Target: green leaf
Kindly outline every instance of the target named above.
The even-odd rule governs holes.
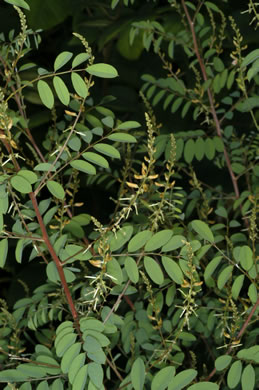
[[[81,367],[77,373],[74,381],[73,384],[72,390],[84,390],[87,378],[88,370],[88,366],[87,364],[82,367]]]
[[[74,88],[77,94],[81,97],[86,98],[88,95],[88,89],[86,84],[82,77],[78,74],[74,72],[72,72],[71,76],[71,80]]]
[[[127,274],[129,278],[133,283],[137,283],[139,279],[139,276],[138,267],[135,260],[131,257],[127,256],[125,260],[125,267]],[[1,253],[1,248],[0,250],[0,255]],[[0,244],[1,246],[1,242]]]
[[[44,368],[45,372],[49,374],[56,375],[61,373],[60,370],[60,368],[58,363],[52,356],[48,356],[43,354],[41,355],[37,355],[37,359],[36,357],[37,362],[46,363],[40,367]]]
[[[139,122],[133,121],[127,121],[122,123],[117,126],[117,129],[122,130],[126,130],[130,129],[137,128],[141,127],[141,124]]]
[[[166,367],[157,372],[152,381],[151,388],[151,390],[165,390],[167,387],[172,381],[175,374],[175,367],[169,366],[170,367]]]
[[[123,226],[120,230],[115,233],[112,233],[108,241],[110,248],[110,249],[112,252],[116,251],[122,247],[126,242],[128,242],[132,235],[133,231],[133,226],[131,225],[125,225],[127,226]]]
[[[211,260],[207,266],[206,266],[204,274],[204,278],[205,282],[208,281],[208,280],[211,276],[221,261],[222,257],[223,256],[217,256]]]
[[[239,254],[239,260],[241,265],[244,270],[249,271],[253,265],[254,264],[253,259],[253,253],[250,247],[246,245],[245,245],[241,247]]]
[[[212,139],[211,138],[207,138],[205,141],[205,153],[206,157],[210,160],[214,160],[213,159],[215,155],[215,147]]]
[[[58,378],[54,380],[51,387],[51,390],[64,390],[63,383],[61,379],[59,378]],[[20,390],[22,390],[21,388]]]
[[[259,49],[256,49],[254,50],[247,55],[243,60],[241,64],[241,68],[245,67],[253,62],[259,58]]]
[[[32,187],[29,181],[22,176],[17,174],[18,175],[13,176],[10,181],[13,188],[19,192],[24,194],[32,192]]]
[[[69,164],[75,169],[81,171],[90,175],[96,175],[96,168],[91,164],[83,160],[74,160]]]
[[[58,76],[54,76],[53,80],[53,84],[58,97],[62,104],[63,104],[66,106],[68,106],[70,101],[70,97],[69,92],[63,80]]]
[[[147,242],[145,246],[145,251],[152,251],[156,250],[166,244],[171,238],[173,234],[173,231],[168,229],[164,230],[162,230],[154,234]]]
[[[108,261],[106,271],[107,269],[107,274],[112,276],[112,279],[114,283],[119,285],[122,284],[123,280],[123,276],[121,268],[119,262],[114,258],[111,259],[113,260]]]
[[[118,73],[116,69],[112,66],[108,64],[102,63],[98,63],[100,64],[94,64],[87,67],[86,70],[89,74],[99,77],[104,78],[114,78],[118,76]]]
[[[248,81],[252,81],[251,80],[257,73],[258,75],[259,69],[259,57],[253,64],[251,68],[249,69],[247,73],[247,77]]]
[[[36,171],[48,171],[52,172],[56,171],[55,165],[54,167],[52,164],[48,163],[40,163],[38,164],[34,167],[35,172]]]
[[[241,112],[248,112],[252,110],[257,107],[259,107],[259,97],[249,97],[242,102],[241,102],[236,105],[236,109]]]
[[[121,157],[119,152],[117,149],[110,145],[102,143],[99,143],[93,146],[93,148],[97,151],[101,153],[110,157],[120,159]]]
[[[192,224],[192,228],[204,239],[212,243],[214,242],[214,237],[212,232],[208,225],[204,222],[199,220],[195,220],[190,224]]]
[[[223,355],[219,357],[215,360],[215,367],[217,371],[221,371],[228,367],[232,360],[232,357],[229,355]]]
[[[26,179],[30,184],[34,184],[38,179],[37,175],[33,172],[25,169],[22,169],[16,174]]]
[[[46,81],[40,80],[39,80],[37,84],[37,87],[40,98],[42,102],[47,108],[52,109],[54,105],[54,96],[49,86]]]
[[[224,68],[224,64],[223,61],[218,57],[216,55],[213,59],[213,63],[214,67],[217,72],[221,72],[223,71],[225,67]]]
[[[217,151],[219,152],[223,152],[224,150],[224,144],[221,138],[217,136],[214,136],[213,139],[214,146]]]
[[[62,357],[71,345],[73,345],[77,337],[78,336],[74,333],[67,333],[69,334],[65,334],[59,341],[56,346],[56,353],[58,357]]]
[[[7,256],[8,250],[8,239],[2,239],[0,242],[0,268],[4,268]]]
[[[76,356],[78,356],[81,349],[81,345],[80,343],[76,343],[72,345],[68,348],[68,349],[64,354],[61,361],[61,369],[63,373],[67,374],[72,363]]]
[[[238,384],[240,380],[242,371],[242,363],[240,360],[236,360],[231,366],[228,372],[227,379],[227,384],[230,389],[234,389]]]
[[[54,64],[54,68],[55,72],[62,67],[72,58],[73,54],[73,53],[66,51],[65,51],[61,53],[56,57]]]
[[[203,138],[200,137],[196,140],[195,145],[195,156],[198,161],[201,161],[203,159],[205,151],[205,143],[203,139]]]
[[[205,382],[196,383],[187,388],[189,389],[187,390],[219,390],[219,385],[215,383],[204,381]]]
[[[105,117],[101,120],[104,125],[112,129],[114,125],[114,118],[111,116],[107,116]]]
[[[184,151],[184,158],[187,163],[191,163],[193,159],[195,150],[195,144],[193,139],[189,139],[185,144]]]
[[[100,343],[96,338],[91,335],[86,335],[85,340],[83,347],[83,349],[87,352],[94,352],[98,351],[102,349],[102,347]]]
[[[162,263],[166,271],[170,278],[178,284],[182,284],[184,280],[183,274],[181,269],[177,263],[175,261],[168,257],[164,256],[162,256]]]
[[[86,61],[90,58],[90,55],[86,53],[79,53],[74,59],[72,63],[72,68],[74,68],[82,63]]]
[[[251,283],[248,289],[248,295],[252,303],[255,304],[257,301],[257,288],[255,284],[253,283]]]
[[[168,387],[168,390],[180,390],[189,384],[197,375],[197,371],[193,369],[188,369],[181,372],[174,377],[172,382],[171,383]]]
[[[100,332],[103,332],[105,328],[103,322],[92,317],[85,317],[80,319],[80,329],[83,331],[88,330],[86,331],[93,330]]]
[[[92,152],[86,152],[82,154],[83,158],[87,159],[86,160],[91,162],[103,168],[109,168],[109,164],[107,160],[104,157]]]
[[[69,382],[73,385],[74,382],[79,371],[81,367],[83,367],[85,363],[86,355],[85,353],[80,353],[82,354],[77,355],[72,362],[69,368],[68,374]]]
[[[144,388],[145,376],[145,365],[143,361],[139,356],[134,362],[132,366],[130,375],[133,388],[135,389],[133,390],[141,390]]]
[[[114,133],[110,135],[107,138],[113,141],[123,142],[128,143],[136,143],[137,141],[135,137],[129,134],[125,133]]]
[[[242,386],[242,390],[253,390],[255,385],[255,371],[252,365],[250,364],[248,364],[244,369],[242,374],[241,381]]]
[[[57,198],[63,200],[65,197],[65,192],[63,188],[60,183],[57,182],[52,180],[48,180],[47,183],[47,187],[51,194]]]
[[[22,259],[22,255],[24,247],[31,242],[30,239],[25,239],[23,238],[18,240],[16,245],[15,254],[16,261],[19,263],[21,263]]]
[[[101,365],[95,362],[92,362],[88,364],[88,374],[90,379],[97,388],[100,388],[103,383],[103,377],[104,375],[103,370]]]
[[[27,380],[28,378],[28,376],[18,370],[14,369],[8,369],[6,370],[0,371],[0,383],[4,383],[11,382],[9,383],[19,382],[23,382]]]
[[[131,239],[128,244],[128,251],[131,252],[135,252],[144,246],[148,240],[149,240],[152,235],[152,232],[148,230],[146,230],[138,233],[133,237]]]
[[[185,242],[185,237],[181,235],[174,235],[162,248],[162,252],[167,252],[172,251],[179,248],[183,246]]]
[[[149,256],[145,256],[144,259],[144,266],[147,273],[152,281],[157,284],[160,285],[164,282],[164,278],[163,273],[160,267],[156,261],[152,258]]]
[[[223,289],[223,288],[229,279],[231,277],[234,266],[230,265],[226,267],[219,275],[217,283],[219,290]]]
[[[23,8],[27,10],[30,10],[30,6],[23,0],[3,0],[7,3]]]
[[[244,275],[239,275],[235,280],[232,286],[231,293],[232,291],[232,297],[236,300],[238,299],[240,291],[241,291],[244,281]]]
[[[255,363],[259,363],[259,345],[255,345],[255,346],[245,349],[243,349],[238,352],[237,356],[239,359],[250,360],[254,361]]]

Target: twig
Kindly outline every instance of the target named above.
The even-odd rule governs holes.
[[[185,3],[185,0],[181,0],[182,5],[186,16],[188,21],[192,36],[194,48],[195,53],[200,66],[204,81],[207,81],[208,79],[205,66],[202,58],[200,54],[193,22],[191,19],[190,15]],[[240,195],[238,186],[237,179],[232,169],[230,159],[227,150],[224,144],[224,155],[227,166],[234,190],[237,199]],[[216,112],[212,94],[210,87],[209,89],[208,87],[207,92],[210,104],[211,113],[215,124],[217,134],[222,140],[222,134],[219,120]]]

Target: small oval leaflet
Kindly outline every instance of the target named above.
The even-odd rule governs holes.
[[[250,269],[253,265],[254,264],[253,259],[253,253],[250,247],[246,245],[245,245],[241,247],[239,254],[239,259],[240,263],[244,270],[249,271]]]
[[[83,160],[75,160],[70,163],[70,165],[75,169],[91,175],[95,175],[96,173],[96,168],[91,164]]]
[[[119,285],[122,284],[123,280],[123,276],[121,268],[119,262],[114,258],[107,263],[107,274],[111,276],[114,283]]]
[[[77,373],[74,381],[73,384],[72,390],[84,390],[87,378],[88,365],[87,364],[83,366],[82,366]]]
[[[101,167],[105,168],[109,168],[109,164],[107,160],[104,157],[97,154],[93,152],[86,152],[82,154],[82,157],[88,161],[89,161]]]
[[[142,390],[144,386],[145,378],[145,366],[143,360],[139,357],[138,357],[133,364],[131,370],[130,377],[131,375],[131,380],[134,390]]]
[[[223,288],[229,279],[232,273],[234,267],[231,265],[229,265],[221,272],[218,278],[217,284],[219,289],[219,290],[223,289]]]
[[[23,0],[3,0],[7,3],[18,6],[19,7],[23,8],[27,10],[30,10],[30,6]]]
[[[54,70],[56,71],[62,67],[72,58],[73,54],[71,52],[65,51],[61,53],[56,57],[54,64]]]
[[[68,348],[72,345],[73,345],[77,337],[77,335],[73,333],[71,333],[64,335],[64,336],[58,343],[56,347],[56,353],[58,357],[62,357]]]
[[[128,251],[130,252],[134,252],[138,250],[143,247],[146,243],[151,237],[152,236],[152,232],[148,230],[147,230],[137,233],[134,237],[133,236],[129,242],[128,247]]]
[[[169,366],[171,367],[166,367],[160,370],[154,377],[152,381],[151,390],[165,390],[167,387],[171,382],[175,374],[175,367]]]
[[[168,390],[180,390],[186,386],[196,377],[198,373],[196,370],[192,369],[188,369],[181,372],[174,377],[170,385],[169,383]]]
[[[65,196],[65,192],[63,188],[60,183],[57,182],[52,180],[48,180],[50,181],[47,181],[47,187],[51,194],[57,198],[63,200]]]
[[[55,165],[54,167],[52,164],[48,163],[40,163],[38,164],[34,167],[35,172],[36,171],[48,171],[52,172],[56,171]]]
[[[191,222],[193,229],[204,239],[212,243],[214,242],[214,238],[213,234],[211,230],[205,222],[199,220],[195,220]]]
[[[242,389],[243,390],[253,390],[255,385],[255,372],[253,366],[250,364],[248,364],[243,371],[241,379]]]
[[[232,295],[232,297],[236,300],[239,296],[239,294],[242,288],[244,281],[244,275],[239,275],[235,280],[233,284],[231,289]]]
[[[207,382],[203,381],[205,382],[196,383],[187,388],[189,389],[187,390],[219,390],[219,385],[215,383],[209,382]]]
[[[149,276],[152,281],[157,284],[160,285],[164,282],[164,278],[163,273],[160,267],[156,261],[152,258],[149,256],[145,256],[144,259],[144,265],[145,269]]]
[[[78,74],[74,72],[72,72],[71,76],[71,80],[74,88],[76,92],[80,97],[85,98],[88,96],[88,89],[86,84],[82,77]]]
[[[211,276],[221,261],[222,257],[223,256],[216,256],[216,257],[212,259],[206,267],[205,269],[204,276],[204,280],[207,281]]]
[[[22,176],[17,174],[18,175],[13,176],[10,181],[14,189],[21,193],[25,193],[24,194],[32,192],[32,187],[29,181]]]
[[[128,256],[125,260],[125,267],[127,274],[129,278],[133,283],[137,283],[139,279],[139,275],[138,268],[136,262],[133,258]]]
[[[48,82],[42,81],[44,80],[39,80],[37,84],[37,87],[40,98],[42,102],[47,108],[52,109],[54,105],[54,96],[51,90],[51,89],[47,83]]]
[[[64,354],[61,361],[61,369],[64,374],[68,373],[69,369],[70,366],[75,357],[78,355],[81,349],[81,345],[80,343],[76,343],[72,345],[71,345],[67,351]]]
[[[128,242],[132,235],[133,231],[133,226],[131,225],[128,225],[124,226],[118,231],[116,233],[112,233],[108,241],[110,248],[111,251],[116,251],[122,247],[126,242]]]
[[[74,68],[84,62],[88,59],[90,58],[89,54],[85,53],[79,53],[73,60],[72,64],[72,68]]]
[[[145,251],[152,251],[156,250],[166,244],[171,238],[173,234],[173,231],[168,229],[165,229],[154,234],[152,238],[146,243],[145,247]]]
[[[232,359],[233,358],[229,355],[223,355],[219,357],[215,360],[215,366],[217,371],[221,371],[228,367]]]
[[[141,124],[139,122],[135,121],[127,121],[122,123],[117,126],[117,129],[122,130],[126,130],[130,129],[137,128],[141,127]]]
[[[164,256],[162,256],[162,263],[166,271],[170,278],[178,284],[182,284],[184,280],[183,274],[181,269],[177,263],[172,259],[168,257]]]
[[[195,144],[193,139],[191,138],[185,143],[184,152],[184,158],[187,163],[191,163],[193,159],[195,150]]]
[[[236,387],[240,380],[242,371],[242,363],[240,360],[236,360],[231,366],[228,372],[227,379],[227,384],[230,389],[234,389]]]
[[[94,64],[86,68],[86,71],[90,74],[98,77],[107,78],[114,78],[118,76],[118,73],[116,69],[112,66],[108,64],[102,63],[98,63],[100,64]]]
[[[7,256],[8,250],[8,239],[2,239],[0,242],[0,268],[4,268]]]
[[[113,158],[117,158],[120,159],[120,154],[118,150],[112,146],[107,144],[101,143],[99,143],[93,146],[93,148],[97,151],[103,154]]]
[[[107,138],[113,141],[123,142],[128,143],[136,143],[137,141],[135,137],[129,134],[125,133],[114,133],[110,135]]]
[[[88,364],[88,374],[90,378],[90,379],[97,388],[100,388],[103,382],[103,377],[104,375],[103,370],[101,365],[95,362],[92,362]]]
[[[75,380],[77,374],[81,367],[84,366],[86,357],[86,355],[85,353],[81,353],[75,357],[71,364],[69,368],[68,375],[69,381],[72,385]]]
[[[37,175],[33,172],[29,170],[25,169],[21,169],[17,174],[20,176],[24,177],[30,184],[34,184],[37,180],[38,179]]]
[[[68,106],[70,101],[70,97],[69,92],[63,80],[58,76],[54,76],[53,80],[53,84],[58,97],[62,104],[63,104],[66,106]]]

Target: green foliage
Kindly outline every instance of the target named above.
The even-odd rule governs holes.
[[[169,0],[165,7],[155,1],[117,0],[86,9],[79,3],[73,13],[71,4],[66,7],[60,1],[44,3],[48,17],[37,12],[37,1],[5,0],[3,10],[15,10],[19,16],[20,32],[0,33],[0,160],[0,268],[13,279],[21,268],[25,271],[16,277],[24,292],[11,298],[12,284],[0,300],[0,381],[7,389],[36,390],[89,389],[179,390],[256,389],[259,382],[259,348],[257,344],[258,290],[258,150],[259,146],[258,125],[258,50],[245,45],[237,21],[227,15],[231,7],[223,3]],[[35,62],[31,62],[31,54],[41,41],[39,29],[34,32],[26,25],[49,29],[66,20],[71,15],[76,32],[48,62],[34,54]],[[133,89],[140,88],[140,97],[130,101],[132,90],[127,84],[132,75]],[[248,14],[253,13],[252,23],[258,19],[256,4],[250,0]],[[98,213],[88,203],[88,193],[94,194]],[[33,287],[29,286],[25,274],[34,276]],[[84,37],[88,35],[98,60]],[[151,63],[148,72],[142,68],[144,63]],[[100,187],[104,192],[102,199],[97,199]],[[108,207],[108,198],[112,198],[113,208]],[[81,16],[89,12],[87,23]]]

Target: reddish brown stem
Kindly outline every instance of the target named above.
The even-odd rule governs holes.
[[[195,31],[194,26],[194,22],[192,21],[184,0],[181,0],[182,5],[191,31],[193,41],[194,49],[197,59],[199,63],[202,74],[204,81],[207,81],[208,79],[205,66],[202,58],[200,54]],[[232,169],[230,159],[227,151],[224,145],[224,155],[227,166],[234,190],[237,199],[240,195],[238,186],[237,179]],[[222,140],[222,134],[219,120],[217,116],[213,100],[212,92],[208,87],[207,92],[212,116],[215,124],[217,134]]]
[[[78,332],[80,335],[80,330],[78,314],[74,305],[74,303],[68,287],[61,261],[60,260],[57,255],[51,243],[44,223],[41,215],[39,209],[36,197],[35,197],[34,193],[29,193],[30,198],[32,202],[42,233],[42,236],[46,244],[50,254],[57,268],[63,289],[74,320]]]

